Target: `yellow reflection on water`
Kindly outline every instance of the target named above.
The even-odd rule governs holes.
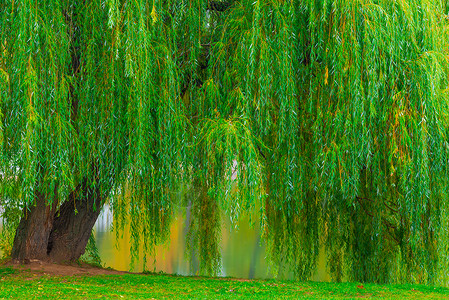
[[[248,220],[242,219],[239,224],[239,230],[232,229],[228,221],[222,225],[222,232],[220,244],[222,252],[222,276],[227,276],[249,278],[266,278],[270,275],[267,270],[267,266],[265,258],[265,247],[260,243],[258,227],[250,227]],[[170,238],[166,244],[156,247],[156,256],[147,258],[146,270],[158,272],[160,271],[172,274],[190,275],[195,274],[195,267],[191,265],[185,255],[186,247],[185,239],[187,231],[185,220],[180,213],[171,226]],[[100,256],[105,266],[120,270],[126,271],[130,269],[131,265],[131,257],[130,250],[131,238],[129,234],[129,227],[124,230],[122,237],[117,240],[115,233],[108,230],[107,224],[95,225],[95,237]],[[140,257],[133,270],[139,272],[143,271],[143,258]],[[98,220],[102,223],[102,218]]]
[[[225,221],[222,226],[220,246],[222,255],[222,272],[218,275],[244,278],[271,278],[272,276],[267,263],[264,243],[260,239],[260,230],[258,225],[250,226],[248,218],[242,217],[238,224],[238,230],[234,229],[229,221]],[[147,258],[146,270],[157,272],[161,271],[170,274],[195,275],[196,270],[195,265],[190,263],[185,254],[186,248],[185,238],[187,233],[187,227],[184,215],[179,214],[171,226],[170,240],[165,244],[157,247],[155,256]],[[131,240],[129,233],[129,228],[125,228],[122,237],[116,240],[116,235],[108,229],[108,224],[103,224],[111,221],[100,217],[95,227],[95,236],[100,256],[105,267],[126,271],[130,270],[131,264],[130,244]],[[318,281],[330,281],[325,265],[325,254],[323,249],[319,257],[318,267],[311,279]],[[143,258],[139,256],[139,260],[135,263],[133,271],[139,272],[143,271]],[[294,279],[291,273],[278,274],[283,278]]]

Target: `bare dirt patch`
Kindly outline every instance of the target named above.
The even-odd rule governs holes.
[[[23,274],[29,273],[33,277],[37,277],[45,275],[54,276],[81,276],[112,275],[135,274],[150,275],[145,273],[138,273],[114,270],[109,268],[108,269],[100,268],[83,263],[81,265],[77,264],[66,265],[37,260],[32,260],[25,263],[20,263],[12,260],[0,263],[1,266],[11,267]],[[226,277],[220,277],[212,278],[200,276],[188,276],[197,280],[205,279],[211,279],[228,281],[247,282],[251,282],[255,279],[250,279]],[[163,275],[176,277],[178,275],[167,274]]]
[[[127,274],[128,272],[117,271],[110,269],[105,269],[91,266],[87,264],[75,265],[64,265],[56,264],[37,260],[33,260],[25,264],[21,264],[16,262],[10,261],[3,265],[11,267],[18,270],[22,272],[27,271],[37,275],[65,276],[88,275],[94,276],[95,275],[102,275]]]

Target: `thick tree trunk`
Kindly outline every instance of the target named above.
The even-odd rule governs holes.
[[[52,205],[47,205],[44,195],[36,192],[36,204],[29,209],[25,208],[24,211],[24,215],[21,220],[17,229],[14,241],[11,255],[13,259],[19,260],[21,262],[26,262],[32,259],[45,260],[47,259],[47,247],[50,234],[53,224],[54,216],[57,204],[56,200]]]
[[[97,219],[101,209],[103,201],[97,188],[87,188],[84,183],[81,188],[76,190],[70,195],[69,200],[62,205],[56,215],[50,236],[48,246],[48,255],[51,260],[57,262],[74,262],[83,254],[94,225]]]
[[[57,201],[53,201],[53,204],[47,205],[47,201],[43,195],[37,194],[36,201],[36,205],[31,207],[30,210],[24,210],[24,214],[17,228],[11,255],[13,259],[25,263],[35,259],[37,260],[48,261],[59,263],[70,263],[78,260],[84,252],[93,227],[97,219],[103,204],[98,188],[88,187],[86,180],[69,195],[69,199],[60,206],[59,211],[57,211]]]

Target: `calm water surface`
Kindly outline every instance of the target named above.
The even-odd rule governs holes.
[[[273,276],[269,269],[268,263],[266,259],[265,246],[259,237],[259,226],[249,227],[248,220],[242,219],[238,225],[238,230],[232,229],[228,221],[223,225],[220,245],[222,252],[222,271],[220,276],[228,276],[242,278],[272,278]],[[186,249],[185,240],[186,230],[185,219],[181,213],[172,223],[170,241],[165,245],[157,247],[157,256],[147,259],[147,270],[157,272],[161,271],[169,274],[194,275],[198,272],[195,264],[190,264],[185,254]],[[103,264],[114,269],[126,271],[130,270],[131,265],[130,246],[130,237],[126,230],[117,242],[115,233],[110,230],[112,222],[112,215],[106,206],[95,225],[94,230],[98,250]],[[311,280],[328,281],[329,278],[324,268],[324,252],[320,257],[318,271],[312,276]],[[139,272],[143,271],[142,258],[135,265],[133,271]],[[293,279],[291,274],[279,274],[281,278]]]

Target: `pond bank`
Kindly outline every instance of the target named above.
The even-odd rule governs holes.
[[[88,267],[54,265],[35,262],[28,265],[0,265],[0,299],[10,298],[17,299],[97,299],[101,298],[114,299],[280,299],[296,299],[300,298],[315,299],[356,299],[360,298],[381,299],[449,299],[449,289],[419,285],[385,285],[350,283],[301,282],[293,281],[269,280],[252,280],[223,277],[219,278],[201,277],[192,276],[188,277],[149,273],[131,273]]]

